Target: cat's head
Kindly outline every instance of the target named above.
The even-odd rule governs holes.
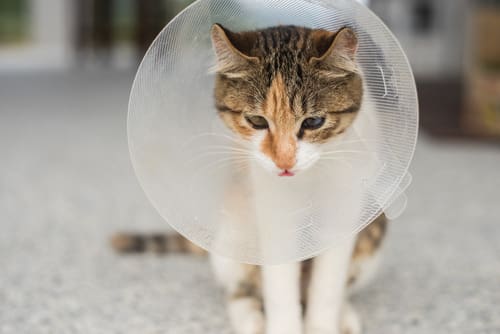
[[[215,87],[216,106],[223,121],[238,136],[253,143],[253,153],[262,166],[270,172],[282,176],[291,176],[312,166],[321,156],[321,145],[342,134],[353,122],[361,106],[363,91],[362,79],[355,58],[359,42],[355,34],[349,27],[333,32],[290,26],[281,26],[255,31],[235,33],[215,23],[211,32],[212,41],[218,60]]]

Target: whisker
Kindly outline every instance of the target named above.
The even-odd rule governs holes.
[[[361,139],[343,140],[341,140],[335,141],[330,144],[335,144],[339,145],[341,144],[360,143],[365,143],[376,142],[380,141],[380,139],[370,138],[365,138]]]
[[[245,156],[249,156],[253,155],[252,152],[248,151],[241,151],[223,150],[212,150],[208,151],[204,151],[199,153],[199,155],[221,154],[232,155],[236,156],[240,156],[244,155]]]
[[[334,142],[325,145],[326,148],[331,150],[333,149],[337,149],[342,148],[349,149],[353,146],[358,146],[355,144],[360,144],[364,146],[365,146],[370,143],[375,142],[380,142],[380,140],[372,140],[358,139],[356,140],[350,140]]]
[[[226,139],[238,144],[244,145],[244,146],[249,144],[250,143],[244,141],[241,139],[233,137],[223,134],[211,132],[207,132],[205,133],[201,133],[193,137],[182,145],[185,147],[189,145],[196,140],[211,136],[213,137],[222,138]]]
[[[235,147],[227,146],[216,145],[212,146],[208,146],[207,149],[225,149],[233,151],[240,151],[247,152],[251,152],[251,150],[249,149]]]
[[[332,155],[324,155],[320,158],[324,160],[331,159],[343,159],[354,160],[363,161],[367,161],[367,158],[366,158],[362,156],[358,156],[354,155],[355,156],[349,155],[343,155],[339,154],[335,155],[334,154]]]
[[[321,159],[325,162],[329,161],[340,162],[349,166],[351,169],[354,168],[353,163],[362,163],[366,161],[362,160],[350,159],[332,158],[324,158],[326,159]]]
[[[363,154],[367,154],[371,153],[375,154],[374,152],[367,150],[335,150],[333,151],[329,151],[321,152],[322,155],[332,154],[341,153],[352,153]]]
[[[346,164],[349,168],[353,168],[353,166],[348,160],[339,158],[331,157],[326,157],[328,158],[324,158],[320,159],[324,162],[325,161],[335,161]]]
[[[186,163],[191,163],[196,162],[205,158],[207,158],[219,155],[220,156],[229,156],[236,159],[237,158],[250,158],[251,156],[250,154],[246,153],[230,152],[218,151],[215,151],[211,152],[205,152],[199,155],[188,160]]]
[[[325,163],[320,160],[318,160],[317,165],[317,171],[319,171],[324,177],[328,178],[332,177],[331,176],[326,169],[328,168]]]
[[[306,161],[301,163],[300,165],[297,165],[297,168],[301,169],[305,166],[308,167],[306,166],[311,166],[311,162],[312,162],[319,159],[317,156],[313,156],[311,157],[307,160]]]
[[[225,165],[230,164],[236,162],[246,161],[248,159],[239,158],[241,159],[235,159],[234,157],[230,157],[230,158],[221,159],[213,162],[207,165],[201,166],[201,168],[197,169],[192,178],[193,179],[195,179],[199,174],[203,172],[207,172],[211,169],[215,168],[219,168]]]

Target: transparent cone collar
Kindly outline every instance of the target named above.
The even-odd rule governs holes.
[[[395,217],[403,210],[406,202],[404,191],[411,181],[408,170],[417,137],[418,107],[414,79],[406,58],[398,43],[382,22],[364,6],[349,0],[316,1],[256,0],[199,0],[185,10],[166,26],[151,46],[139,68],[130,97],[128,125],[129,145],[135,171],[146,194],[160,214],[180,233],[198,245],[221,256],[244,262],[258,264],[275,264],[309,258],[353,235],[384,212],[390,217]],[[214,67],[217,61],[212,45],[210,31],[215,22],[234,31],[246,31],[286,24],[337,31],[347,25],[357,34],[359,44],[356,58],[363,76],[365,92],[360,112],[352,126],[341,136],[324,145],[321,161],[293,177],[281,178],[267,172],[253,161],[244,161],[238,153],[250,151],[249,143],[234,135],[221,121],[214,106]]]

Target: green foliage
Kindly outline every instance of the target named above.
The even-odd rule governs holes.
[[[0,44],[8,43],[19,42],[27,38],[28,30],[28,0],[0,0]]]

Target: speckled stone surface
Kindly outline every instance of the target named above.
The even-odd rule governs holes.
[[[180,256],[161,258],[153,256],[120,257],[110,251],[107,241],[112,232],[131,229],[145,231],[167,230],[166,226],[145,198],[133,175],[126,144],[126,105],[132,78],[131,74],[70,72],[72,73],[0,76],[0,333],[122,333],[231,334],[224,310],[222,296],[215,286],[206,260]],[[408,192],[409,202],[406,212],[392,224],[380,272],[371,286],[354,297],[354,302],[362,316],[367,334],[500,333],[500,146],[461,142],[439,142],[424,136],[420,140],[412,170],[414,181]]]

